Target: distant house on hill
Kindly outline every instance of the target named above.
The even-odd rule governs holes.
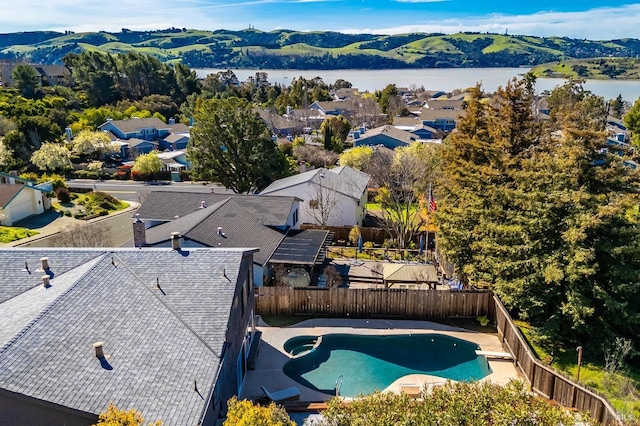
[[[39,86],[53,86],[60,85],[69,87],[73,85],[73,82],[71,70],[67,67],[62,65],[24,64],[31,67],[35,72],[38,79]],[[18,64],[9,64],[0,66],[0,82],[3,87],[13,87],[13,80],[12,75],[15,68]]]
[[[0,425],[93,425],[111,403],[124,410],[135,408],[148,421],[160,420],[167,425],[215,425],[223,415],[227,399],[240,393],[249,364],[250,347],[258,341],[255,333],[252,258],[256,250],[238,249],[185,248],[179,246],[174,249],[10,249],[0,251],[0,313],[3,319],[0,329]]]

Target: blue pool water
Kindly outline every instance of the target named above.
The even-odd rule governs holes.
[[[474,343],[439,334],[427,334],[370,336],[346,334],[331,334],[322,336],[321,343],[305,354],[292,339],[285,344],[288,352],[302,355],[289,361],[282,367],[285,374],[302,385],[334,396],[336,379],[342,374],[344,380],[340,392],[341,396],[353,397],[384,389],[400,377],[410,374],[426,374],[458,381],[476,381],[488,375],[491,371],[485,356],[477,356],[474,351],[480,348]],[[305,349],[309,348],[310,336],[303,336],[306,338],[297,340]]]

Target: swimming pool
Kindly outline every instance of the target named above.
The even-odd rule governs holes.
[[[318,337],[308,336],[293,338],[284,345],[288,352],[297,355],[282,367],[285,374],[302,385],[334,396],[336,380],[342,375],[344,380],[340,392],[341,396],[353,397],[385,389],[400,377],[411,374],[426,374],[458,381],[476,381],[492,373],[485,356],[477,356],[475,352],[479,348],[476,344],[449,336],[437,334],[390,335],[380,336],[344,334],[331,334]]]

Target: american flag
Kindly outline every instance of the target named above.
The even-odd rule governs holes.
[[[433,196],[433,193],[431,187],[429,189],[428,209],[430,213],[436,210],[437,206]]]

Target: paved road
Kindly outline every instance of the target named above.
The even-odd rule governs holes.
[[[98,225],[110,227],[112,238],[112,243],[114,247],[118,247],[127,241],[133,238],[132,221],[133,210],[116,215],[107,217],[95,222],[88,223],[83,226],[90,227]],[[51,247],[50,243],[51,237],[49,236],[24,244],[19,245],[22,247]]]

